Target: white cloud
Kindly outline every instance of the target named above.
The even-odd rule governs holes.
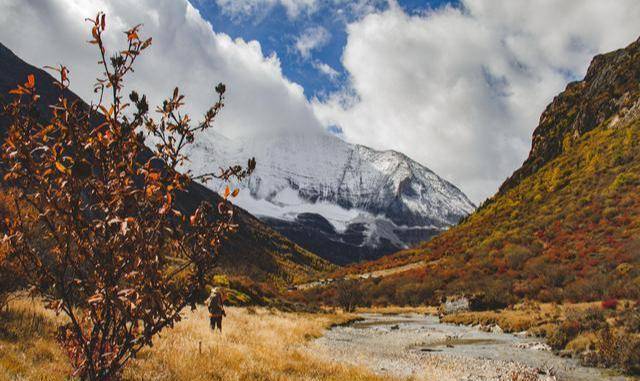
[[[313,50],[319,49],[326,45],[330,41],[331,35],[328,30],[320,26],[307,28],[296,40],[295,45],[296,49],[302,57],[306,59],[310,58]]]
[[[227,14],[237,17],[241,16],[243,17],[259,15],[264,15],[270,11],[274,6],[279,5],[285,8],[288,17],[294,19],[303,14],[311,14],[316,11],[318,5],[316,0],[215,0],[219,7]]]
[[[335,81],[339,76],[339,72],[329,65],[323,62],[318,61],[314,61],[316,62],[313,62],[313,67],[317,70],[323,74],[327,76],[333,81]]]
[[[501,182],[523,162],[530,147],[531,134],[543,109],[568,82],[567,75],[582,77],[593,55],[625,46],[640,35],[640,2],[633,0],[602,1],[598,0],[513,0],[502,2],[487,0],[463,0],[460,8],[446,7],[410,17],[392,2],[388,10],[369,15],[348,26],[348,41],[343,54],[343,63],[350,77],[348,87],[324,100],[314,102],[315,111],[325,124],[342,127],[346,140],[371,146],[402,151],[458,185],[476,202],[494,193]]]
[[[267,16],[276,6],[280,6],[284,8],[289,19],[296,19],[301,16],[306,16],[314,14],[320,10],[332,12],[343,21],[357,19],[362,17],[379,9],[387,4],[389,0],[192,0],[201,3],[205,3],[211,1],[215,1],[222,11],[224,13],[237,20],[241,20],[247,18],[252,18],[261,19]]]
[[[349,19],[356,20],[369,14],[375,12],[388,4],[388,0],[326,0],[336,12],[336,16],[341,18],[344,22]]]
[[[0,40],[24,60],[37,66],[65,64],[71,69],[72,89],[87,101],[93,99],[92,85],[100,71],[95,47],[88,44],[90,29],[84,18],[94,16],[99,9],[107,13],[107,43],[112,50],[123,48],[123,30],[143,22],[142,35],[153,37],[153,44],[140,58],[135,72],[129,78],[129,88],[147,94],[153,108],[169,95],[176,85],[187,95],[188,110],[197,121],[214,99],[213,87],[219,82],[227,84],[227,103],[215,128],[229,137],[302,128],[322,129],[304,95],[302,87],[289,81],[283,76],[279,60],[275,55],[265,57],[258,42],[231,39],[228,35],[214,32],[211,27],[186,0],[146,0],[133,2],[124,0],[51,0],[41,1],[3,0],[0,4]]]
[[[551,0],[494,2],[490,0],[464,0],[461,8],[444,8],[411,17],[395,6],[384,12],[375,12],[371,5],[377,0],[331,0],[336,7],[352,4],[368,14],[348,27],[348,42],[343,55],[343,64],[351,79],[343,91],[309,105],[300,86],[284,78],[277,55],[265,56],[258,41],[235,40],[214,30],[186,0],[44,0],[40,1],[0,0],[0,41],[25,60],[38,66],[66,63],[71,69],[72,89],[86,100],[93,99],[92,85],[99,70],[95,48],[86,44],[89,30],[83,19],[103,10],[107,12],[108,31],[107,42],[112,49],[122,48],[122,31],[142,21],[144,35],[154,37],[154,44],[140,59],[137,71],[131,77],[130,88],[147,94],[156,105],[178,84],[186,94],[190,112],[195,119],[213,100],[213,86],[220,81],[228,84],[227,104],[216,127],[230,137],[296,129],[322,130],[322,125],[330,127],[351,142],[404,152],[459,186],[476,202],[495,192],[499,184],[519,166],[529,151],[531,133],[544,107],[567,83],[567,72],[581,77],[594,54],[625,46],[640,35],[640,3],[635,0]],[[246,4],[283,4],[293,16],[316,11],[320,0],[227,0],[230,7]],[[335,69],[311,58],[311,65],[331,78]]]

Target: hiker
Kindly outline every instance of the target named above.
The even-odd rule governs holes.
[[[210,316],[210,321],[211,329],[215,331],[216,327],[222,332],[222,322],[223,316],[226,316],[223,303],[224,303],[224,300],[222,292],[217,286],[212,291],[210,297],[208,308]]]

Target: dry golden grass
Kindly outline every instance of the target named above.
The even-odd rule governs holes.
[[[27,380],[57,381],[67,379],[70,369],[67,364],[67,358],[52,339],[57,324],[65,321],[52,312],[44,309],[41,303],[25,298],[21,298],[10,302],[8,311],[1,311],[0,316],[0,381]]]
[[[322,335],[323,331],[332,325],[346,322],[355,316],[344,314],[309,314],[285,313],[259,308],[228,308],[222,334],[212,332],[208,325],[208,315],[203,307],[193,312],[185,313],[185,318],[172,329],[166,330],[155,341],[154,347],[141,352],[138,358],[129,363],[124,373],[124,379],[129,381],[182,380],[272,380],[276,381],[301,380],[357,380],[368,381],[388,379],[376,376],[366,369],[329,362],[323,354],[312,351],[306,342]],[[44,309],[40,303],[25,298],[12,303],[9,314],[5,313],[0,322],[0,329],[12,331],[7,336],[19,331],[19,336],[9,339],[4,333],[0,338],[0,381],[27,380],[45,380],[56,381],[68,379],[69,371],[66,358],[52,338],[56,325],[61,318]]]
[[[312,352],[305,344],[308,340],[320,336],[327,327],[350,320],[350,315],[337,315],[297,314],[257,309],[228,308],[222,334],[209,330],[206,311],[202,308],[187,315],[186,319],[158,339],[155,346],[141,354],[140,358],[131,364],[125,373],[125,379],[130,380],[314,380],[376,380],[381,379],[363,369],[331,363],[322,359],[322,354]]]
[[[544,336],[553,328],[555,323],[565,318],[568,311],[583,311],[589,308],[600,308],[600,302],[593,302],[589,303],[567,303],[563,304],[541,303],[523,304],[517,305],[513,308],[495,311],[476,311],[464,312],[447,315],[442,318],[443,322],[447,323],[469,325],[498,325],[506,332],[519,332],[528,330],[532,333],[537,335]]]
[[[549,322],[549,318],[545,318],[543,314],[532,313],[528,311],[517,311],[504,310],[500,311],[489,311],[467,312],[458,313],[444,316],[441,320],[446,323],[469,325],[484,325],[482,326],[496,325],[500,326],[505,332],[516,332],[525,331]]]
[[[575,353],[580,353],[586,350],[590,349],[594,349],[594,344],[596,341],[596,334],[592,332],[582,333],[572,340],[566,345],[565,349]]]

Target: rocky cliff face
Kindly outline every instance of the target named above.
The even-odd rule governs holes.
[[[640,66],[636,64],[640,59],[640,39],[630,44],[627,48],[596,56],[592,61],[585,77],[582,81],[570,83],[564,92],[554,98],[541,116],[539,124],[534,131],[532,141],[532,148],[528,157],[521,168],[516,171],[501,187],[499,193],[504,193],[509,190],[563,152],[564,148],[571,139],[575,139],[590,131],[615,115],[619,118],[624,116],[634,106],[640,93]]]
[[[349,144],[332,135],[319,132],[236,140],[230,140],[215,134],[210,134],[192,152],[191,168],[195,173],[214,170],[209,163],[224,159],[227,163],[244,162],[253,155],[258,161],[256,172],[247,182],[239,185],[244,189],[238,203],[296,242],[338,263],[344,263],[373,258],[430,238],[439,232],[454,224],[474,210],[474,206],[460,190],[430,170],[400,153],[393,151],[377,151],[364,146]]]

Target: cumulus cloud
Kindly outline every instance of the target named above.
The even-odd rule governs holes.
[[[320,26],[314,26],[306,29],[295,41],[295,48],[302,57],[306,59],[310,58],[313,50],[319,49],[326,45],[330,41],[331,35],[328,30]]]
[[[531,134],[544,108],[568,81],[583,76],[593,55],[625,46],[640,35],[640,3],[635,0],[602,1],[598,0],[512,0],[505,2],[486,0],[463,0],[458,8],[449,6],[412,16],[408,15],[393,1],[387,10],[370,14],[348,26],[348,41],[343,54],[343,64],[349,75],[349,82],[345,88],[326,99],[314,101],[314,109],[325,125],[339,126],[347,140],[371,146],[402,151],[458,185],[477,203],[494,193],[501,182],[523,163],[530,147]]]
[[[257,41],[232,40],[228,35],[216,32],[186,0],[143,0],[139,1],[113,0],[49,0],[39,1],[5,0],[0,3],[0,41],[25,60],[37,66],[65,64],[71,69],[72,89],[87,101],[94,99],[92,86],[99,71],[95,47],[86,44],[90,30],[84,18],[94,16],[99,9],[107,13],[107,29],[106,42],[111,49],[123,49],[123,31],[139,23],[144,23],[142,34],[153,37],[153,45],[139,59],[136,72],[130,76],[129,88],[147,94],[152,105],[160,104],[177,85],[187,95],[188,110],[194,119],[198,119],[214,99],[213,87],[219,82],[227,84],[227,101],[217,125],[218,130],[230,137],[304,128],[321,130],[321,126],[304,95],[302,87],[286,79],[283,75],[278,57],[264,55]]]
[[[318,5],[316,0],[216,0],[216,2],[223,12],[235,17],[242,17],[259,15],[268,13],[274,6],[279,5],[284,7],[289,18],[294,19],[303,14],[311,14],[316,11]]]

